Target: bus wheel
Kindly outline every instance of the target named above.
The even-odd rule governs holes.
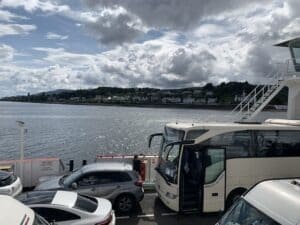
[[[246,190],[245,188],[238,188],[234,190],[229,194],[229,195],[226,201],[226,209],[230,208],[242,195]]]

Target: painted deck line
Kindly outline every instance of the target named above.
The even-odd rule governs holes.
[[[162,213],[161,216],[173,216],[178,214],[174,212],[173,212],[171,213]]]
[[[139,215],[136,217],[141,218],[150,217],[154,217],[154,214],[142,214],[144,215]]]
[[[130,219],[130,216],[118,216],[120,217],[116,217],[116,219]]]

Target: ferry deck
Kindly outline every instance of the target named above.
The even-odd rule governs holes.
[[[213,225],[217,222],[220,215],[216,214],[203,215],[198,212],[194,212],[178,213],[172,211],[165,206],[163,204],[158,197],[156,193],[146,193],[144,199],[140,203],[136,210],[129,215],[119,214],[115,215],[117,216],[116,224],[119,225],[172,225]]]

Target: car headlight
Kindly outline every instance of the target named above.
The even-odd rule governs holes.
[[[12,191],[10,190],[12,189],[2,189],[1,191],[0,189],[0,194],[10,195]]]

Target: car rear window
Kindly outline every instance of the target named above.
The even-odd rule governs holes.
[[[14,174],[9,174],[8,176],[1,179],[0,180],[0,187],[6,186],[11,184],[17,179],[16,176],[12,175]]]
[[[98,203],[96,199],[95,198],[81,195],[78,195],[74,208],[75,208],[88,212],[95,212],[98,206]]]

